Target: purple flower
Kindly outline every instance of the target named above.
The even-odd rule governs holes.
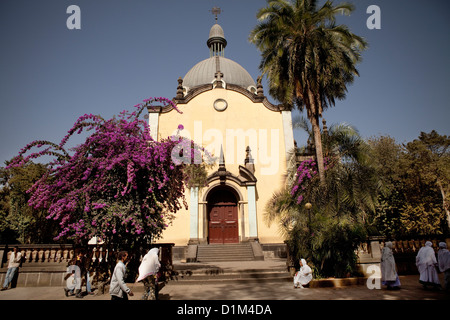
[[[113,227],[124,224],[133,239],[141,237],[148,232],[142,226],[149,226],[155,236],[159,236],[165,227],[166,213],[176,213],[185,204],[184,191],[184,164],[176,167],[171,157],[172,150],[181,141],[168,139],[156,142],[151,138],[148,124],[138,117],[152,103],[171,107],[177,110],[175,105],[171,100],[159,97],[147,99],[145,104],[138,104],[133,112],[122,111],[118,117],[107,120],[91,114],[86,114],[79,118],[59,145],[45,141],[34,141],[21,150],[10,166],[18,166],[43,155],[55,156],[55,160],[49,164],[49,172],[36,182],[28,192],[30,196],[29,204],[35,208],[44,209],[48,212],[47,218],[58,222],[60,226],[59,234],[56,239],[88,240],[94,234],[107,241],[109,236],[123,229]],[[83,143],[68,151],[64,150],[65,143],[74,135],[89,130],[89,135]],[[200,148],[190,155],[201,158],[204,153]],[[192,141],[187,139],[182,141],[187,146],[193,145]],[[26,155],[34,147],[42,148],[36,152]],[[177,129],[183,130],[184,126],[180,124]]]

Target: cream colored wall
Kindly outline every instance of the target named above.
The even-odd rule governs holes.
[[[158,129],[158,139],[167,137],[176,133],[179,124],[185,126],[180,135],[188,137],[205,147],[216,156],[220,156],[220,146],[224,149],[226,170],[235,175],[239,175],[239,165],[244,165],[245,153],[245,148],[250,145],[255,163],[255,175],[257,179],[256,189],[257,193],[257,210],[258,236],[261,243],[279,243],[283,241],[278,231],[278,227],[275,222],[269,227],[265,221],[264,214],[264,207],[275,191],[281,187],[286,169],[285,151],[283,125],[281,112],[275,112],[268,109],[261,103],[255,103],[240,93],[224,89],[214,89],[196,96],[187,104],[181,104],[177,106],[183,113],[179,113],[174,110],[168,113],[160,114]],[[190,214],[189,209],[178,212],[172,226],[165,230],[163,237],[159,242],[173,242],[177,245],[186,245],[189,239]],[[221,112],[215,110],[213,106],[216,99],[223,99],[227,101],[228,105],[226,110]],[[204,213],[200,203],[199,210],[199,228],[203,228],[201,218]],[[247,201],[247,189],[241,186],[240,191],[244,198],[244,202]],[[186,199],[189,204],[190,194],[187,189]],[[203,195],[202,190],[199,195],[199,200],[202,200]],[[211,173],[217,170],[217,164],[211,171]],[[248,205],[243,204],[246,214]],[[248,233],[248,223],[246,227]]]

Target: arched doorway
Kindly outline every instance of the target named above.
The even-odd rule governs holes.
[[[238,200],[234,193],[229,188],[223,187],[217,187],[210,192],[207,199],[208,225],[208,242],[212,244],[239,243],[238,211]]]

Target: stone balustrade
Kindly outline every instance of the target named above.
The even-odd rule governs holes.
[[[357,251],[358,261],[361,272],[365,273],[368,266],[376,264],[379,265],[381,258],[381,252],[387,241],[392,242],[392,249],[396,263],[398,272],[400,275],[405,274],[417,274],[418,272],[415,263],[415,258],[420,248],[424,246],[426,241],[431,241],[436,254],[438,250],[439,242],[446,242],[449,249],[450,247],[450,238],[441,237],[441,238],[436,237],[415,239],[398,239],[389,240],[383,237],[372,237],[361,244]]]
[[[15,246],[17,246],[22,255],[21,267],[19,269],[19,274],[13,282],[13,286],[65,286],[66,282],[64,279],[69,262],[76,257],[81,250],[90,261],[91,281],[95,283],[100,273],[101,268],[103,273],[108,273],[108,268],[114,267],[116,259],[117,252],[102,245],[90,245],[84,248],[75,247],[74,245],[64,244],[36,244],[22,245],[0,245],[0,282],[3,283],[6,273],[10,256]],[[160,259],[164,271],[170,271],[172,267],[172,250],[173,244],[157,244],[160,249]],[[136,254],[132,254],[133,260],[130,262],[129,267],[137,270],[139,264],[146,252]]]
[[[61,266],[66,268],[68,263],[77,255],[80,250],[84,250],[88,256],[92,259],[92,262],[97,262],[108,261],[111,255],[108,249],[101,246],[98,246],[86,249],[76,248],[72,245],[55,245],[51,244],[47,245],[43,244],[44,245],[18,245],[17,246],[22,255],[22,263],[21,267],[25,268],[30,267],[42,266],[43,267],[57,267]],[[7,267],[10,255],[13,251],[13,248],[17,245],[9,245],[10,246],[0,246],[1,269]]]
[[[0,256],[1,260],[0,277],[0,281],[3,283],[8,265],[9,259],[14,247],[17,246],[22,255],[21,267],[19,269],[19,274],[14,285],[21,286],[56,286],[65,285],[64,277],[66,273],[67,267],[70,261],[75,258],[81,249],[71,245],[63,244],[59,245],[51,244],[34,244],[30,245],[14,245],[0,246]],[[111,255],[107,248],[95,246],[84,250],[87,257],[91,258],[93,264],[107,262]]]

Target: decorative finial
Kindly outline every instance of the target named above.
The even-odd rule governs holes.
[[[219,163],[219,167],[217,172],[221,183],[223,183],[225,182],[227,173],[225,165],[225,159],[223,150],[223,146],[221,146]]]
[[[220,153],[219,162],[219,168],[223,168],[225,171],[225,159],[223,149],[223,145],[221,145]]]
[[[246,157],[244,161],[245,166],[248,170],[254,174],[255,171],[254,160],[252,157],[251,152],[251,150],[249,146],[247,146],[246,151]]]
[[[264,95],[263,87],[261,81],[262,83],[262,77],[261,75],[257,77],[257,96],[261,97],[265,96]]]
[[[180,77],[179,76],[178,82],[176,98],[178,99],[182,99],[184,95],[183,88],[182,83],[183,85],[183,79]]]
[[[220,7],[213,7],[212,10],[209,11],[212,12],[213,15],[215,15],[215,20],[217,24],[218,16],[218,15],[222,13],[222,11]]]

